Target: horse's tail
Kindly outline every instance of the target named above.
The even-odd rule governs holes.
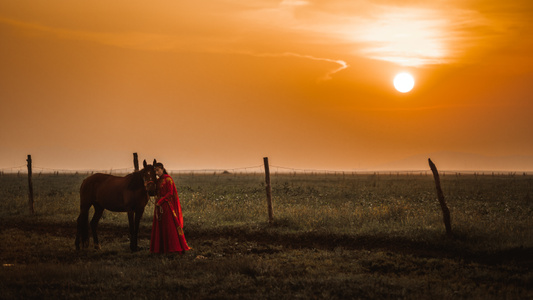
[[[92,205],[92,190],[89,186],[87,179],[82,182],[80,189],[80,213],[77,220],[77,231],[75,245],[77,250],[81,249],[80,248],[80,237],[81,239],[81,243],[83,248],[87,248],[89,244],[89,224],[88,220],[89,216],[89,210]]]

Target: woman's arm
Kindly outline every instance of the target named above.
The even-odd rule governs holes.
[[[161,196],[157,203],[159,204],[157,205],[161,205],[166,201],[170,201],[174,196],[173,179],[169,176],[165,178],[164,179],[163,184],[162,184],[160,192],[160,196]]]

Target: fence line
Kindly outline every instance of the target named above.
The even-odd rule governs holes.
[[[236,173],[238,172],[245,173],[262,172],[263,165],[256,165],[258,166],[242,167],[235,168],[213,169],[180,169],[167,169],[167,172],[174,174],[185,174],[189,173],[198,174],[203,174],[232,173]]]
[[[69,174],[82,173],[80,174],[89,173],[96,173],[117,174],[121,174],[130,173],[134,171],[133,167],[127,168],[113,168],[105,170],[103,169],[99,170],[93,169],[61,169],[42,167],[36,166],[32,166],[33,172],[41,174],[57,174],[55,173]],[[2,168],[1,167],[0,172],[6,174],[16,174],[18,173],[23,174],[27,174],[27,165],[22,166]]]
[[[339,176],[362,175],[388,175],[392,176],[407,175],[422,175],[427,176],[431,175],[431,171],[429,170],[339,170],[295,168],[275,165],[270,165],[271,173],[275,174],[329,175]],[[244,167],[228,168],[198,169],[166,169],[170,174],[196,174],[200,175],[205,174],[252,174],[264,172],[264,164]],[[103,169],[60,169],[36,166],[33,166],[34,173],[41,174],[74,174],[78,173],[83,174],[101,173],[112,174],[127,174],[133,172],[134,168],[130,167]],[[533,175],[533,171],[484,171],[462,170],[438,170],[444,176],[459,176],[463,175],[486,176],[500,176]],[[19,166],[0,168],[0,174],[27,174],[27,164]]]

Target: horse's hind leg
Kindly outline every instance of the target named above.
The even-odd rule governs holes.
[[[133,252],[138,250],[137,243],[137,238],[135,230],[135,221],[134,219],[135,215],[134,211],[130,211],[126,214],[128,215],[128,220],[130,236],[130,250]]]
[[[95,210],[93,217],[90,223],[93,236],[94,245],[95,249],[100,249],[100,245],[98,240],[97,231],[97,226],[99,221],[103,214],[104,209],[100,206],[95,204],[94,206]]]

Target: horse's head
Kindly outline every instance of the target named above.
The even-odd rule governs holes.
[[[155,171],[153,165],[148,165],[144,159],[143,164],[143,168],[141,171],[145,188],[149,195],[150,196],[156,196],[157,194],[157,179]]]

